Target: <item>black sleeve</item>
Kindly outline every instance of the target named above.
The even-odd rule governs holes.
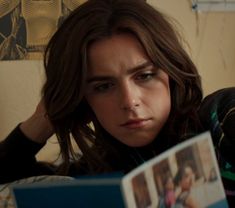
[[[52,166],[45,164],[47,163],[37,162],[35,156],[38,152],[45,144],[39,144],[34,142],[26,137],[20,129],[18,125],[7,137],[7,138],[0,143],[0,184],[5,183],[27,177],[39,175],[50,175],[54,173]]]
[[[235,166],[235,159],[234,155],[235,147],[235,87],[230,87],[232,88],[227,88],[219,90],[207,96],[203,101],[201,105],[199,113],[203,126],[207,129],[211,131],[212,136],[214,144],[216,148],[224,159],[234,166]]]

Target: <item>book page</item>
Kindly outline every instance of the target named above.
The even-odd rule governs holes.
[[[183,207],[189,207],[193,205],[194,207],[203,208],[207,207],[214,208],[222,207],[224,208],[228,207],[221,179],[215,154],[210,133],[206,132],[199,135],[179,144],[156,157],[146,162],[132,171],[123,178],[122,183],[122,188],[125,198],[126,207],[137,208],[148,208]]]

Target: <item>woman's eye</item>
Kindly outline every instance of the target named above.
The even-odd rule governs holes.
[[[137,76],[137,80],[142,81],[147,81],[152,79],[156,74],[157,73],[151,72],[147,72],[149,73],[143,73]]]
[[[105,83],[101,84],[97,84],[95,87],[94,85],[94,91],[97,92],[106,92],[112,88],[113,87],[113,83]]]

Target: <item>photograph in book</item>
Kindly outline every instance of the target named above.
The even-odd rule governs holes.
[[[147,162],[125,176],[122,183],[127,207],[134,207],[138,208],[149,207],[153,207],[164,208],[169,207],[173,208],[188,207],[192,206],[200,208],[210,207],[211,208],[228,207],[224,192],[212,143],[210,133],[204,133],[174,147],[157,157]]]

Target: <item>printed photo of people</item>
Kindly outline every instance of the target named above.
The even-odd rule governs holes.
[[[87,0],[0,0],[0,60],[35,60],[42,59],[44,49],[49,40],[60,24],[64,19],[67,15],[79,5]]]
[[[197,208],[210,207],[219,207],[223,200],[220,190],[220,182],[215,167],[212,165],[214,164],[213,159],[211,155],[210,148],[208,141],[201,141],[193,145],[185,148],[179,151],[158,163],[153,166],[152,170],[158,196],[158,208],[174,208],[178,207],[182,208],[191,207]]]
[[[202,134],[179,144],[157,156],[145,162],[129,173],[122,179],[122,188],[124,195],[126,206],[132,208],[212,208],[229,208],[225,192],[221,178],[215,152],[209,131]]]

